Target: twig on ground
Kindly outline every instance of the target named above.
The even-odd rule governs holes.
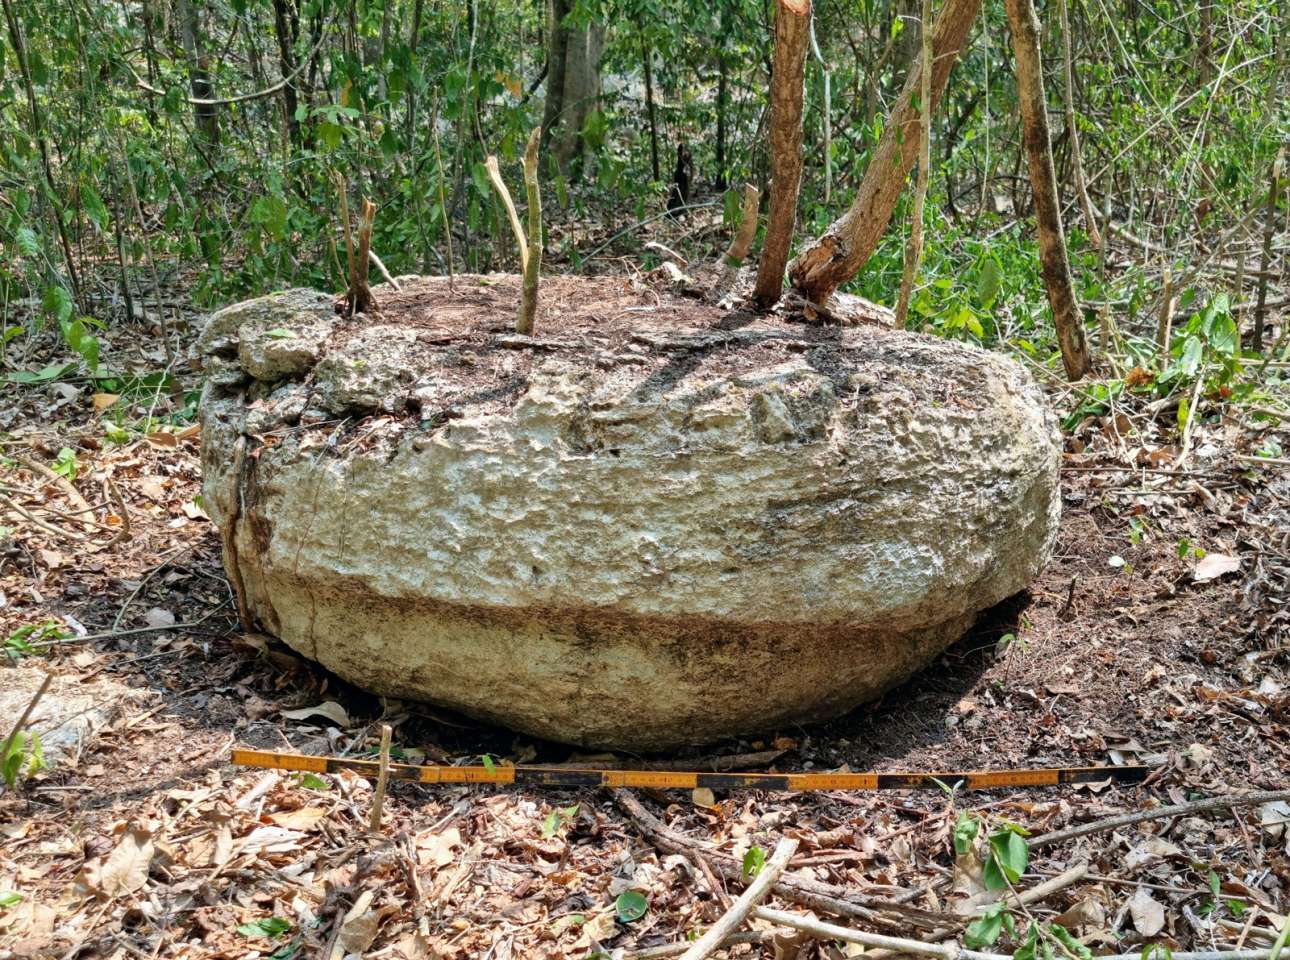
[[[93,509],[85,499],[68,479],[47,466],[29,458],[19,456],[14,458],[23,466],[34,473],[38,474],[58,486],[78,510],[92,515],[80,520],[85,533],[92,533],[96,526],[92,514]]]
[[[940,944],[905,938],[886,937],[819,921],[813,918],[767,908],[757,908],[752,914],[757,918],[805,932],[824,940],[840,940],[893,951],[899,953],[938,957],[948,960],[1012,960],[1011,955],[984,952],[960,948],[956,943]],[[1220,951],[1172,952],[1172,960],[1276,960],[1276,946],[1266,949]],[[1142,960],[1140,952],[1101,957],[1097,960]]]
[[[1169,818],[1207,810],[1232,808],[1282,800],[1290,800],[1290,790],[1275,790],[1214,797],[1106,818],[1078,826],[1051,832],[1028,840],[1028,845],[1032,850],[1079,837],[1149,820]],[[1174,959],[1178,960],[1183,954],[1174,953]]]
[[[678,943],[666,944],[631,953],[625,955],[624,960],[659,960],[663,958],[677,956],[685,952],[692,945],[688,940]],[[726,947],[742,944],[760,944],[774,936],[774,931],[762,930],[764,931],[742,931],[728,936],[719,946]]]
[[[954,960],[960,952],[956,946],[929,943],[914,939],[893,937],[853,930],[849,928],[823,922],[814,918],[768,908],[758,908],[752,912],[756,918],[805,932],[821,939],[832,940],[836,939],[860,944],[869,947],[891,950],[897,953],[939,957],[945,960]]]
[[[783,838],[778,841],[772,856],[764,865],[758,874],[725,914],[704,933],[682,956],[682,960],[703,960],[716,950],[725,938],[743,924],[747,917],[768,894],[787,866],[799,843],[797,839]]]
[[[37,517],[7,495],[0,493],[0,503],[26,519],[34,525],[52,536],[77,542],[83,542],[86,538],[81,534],[59,528]]]
[[[941,914],[912,907],[894,900],[869,897],[825,883],[796,877],[781,877],[774,886],[775,894],[814,910],[865,921],[880,926],[904,929],[911,925],[934,929],[955,926],[955,919]],[[612,792],[615,802],[647,839],[661,849],[689,857],[697,850],[707,857],[714,871],[732,881],[742,882],[742,864],[735,858],[678,834],[649,812],[629,790],[618,789]],[[892,918],[888,913],[900,915],[901,919]]]
[[[110,548],[118,543],[130,540],[132,535],[128,509],[122,495],[112,479],[108,477],[106,481],[108,488],[121,519],[121,526],[106,546]]]
[[[1020,905],[1026,905],[1040,901],[1081,880],[1087,875],[1089,867],[1088,862],[1081,862],[1062,873],[1026,890],[1007,897],[1003,901],[1008,908]],[[982,904],[975,912],[979,915],[997,907],[997,904]]]

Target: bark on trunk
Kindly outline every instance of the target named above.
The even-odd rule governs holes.
[[[188,60],[188,70],[191,94],[194,99],[214,99],[214,94],[210,79],[208,56],[202,48],[197,0],[178,0],[177,9],[182,43]],[[213,146],[219,142],[218,108],[212,104],[193,104],[196,125],[207,145]]]
[[[543,145],[550,143],[563,109],[564,81],[567,52],[568,31],[562,24],[569,11],[569,0],[548,0],[548,39],[546,89],[542,126]]]
[[[299,19],[294,6],[288,7],[288,0],[273,0],[275,31],[279,53],[281,74],[285,77],[294,75],[296,67],[294,44],[299,34]],[[302,147],[300,124],[296,117],[298,106],[298,98],[295,79],[283,86],[281,91],[283,107],[291,145],[298,150]]]
[[[919,112],[913,105],[914,93],[920,88],[921,55],[912,67],[851,207],[789,265],[791,285],[807,300],[824,305],[837,288],[856,274],[874,252],[888,225],[907,174],[919,152],[921,137]],[[981,0],[948,0],[936,20],[933,32],[932,107],[933,111],[946,86],[952,68],[980,8]]]
[[[643,26],[638,24],[645,84],[646,102],[650,134],[651,168],[653,181],[658,182],[661,176],[659,160],[658,139],[655,106],[653,92],[652,67],[652,50],[644,34]]]
[[[1078,380],[1090,370],[1091,362],[1084,327],[1073,289],[1062,223],[1051,147],[1043,82],[1038,19],[1031,0],[1004,0],[1012,34],[1024,141],[1034,199],[1041,266],[1064,364],[1069,379]]]
[[[556,157],[562,169],[567,168],[573,159],[581,154],[585,145],[583,130],[588,116],[597,108],[601,90],[599,67],[603,48],[603,26],[591,22],[584,27],[568,30],[563,86],[562,109],[554,142]]]
[[[804,68],[809,40],[811,9],[811,0],[777,0],[773,70],[771,89],[771,120],[770,141],[771,179],[766,233],[759,262],[753,300],[763,309],[773,306],[782,294],[784,273],[793,239],[802,166],[801,152]]]

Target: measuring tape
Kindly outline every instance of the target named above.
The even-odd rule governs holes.
[[[1113,781],[1121,783],[1141,783],[1150,768],[1146,766],[1112,766],[1017,769],[996,771],[811,773],[723,773],[585,769],[547,766],[456,766],[391,763],[387,766],[388,778],[425,784],[484,784],[547,787],[623,787],[665,789],[759,789],[779,791],[942,789],[958,786],[970,790],[1012,787],[1033,787]],[[382,767],[378,761],[240,749],[233,750],[232,762],[237,765],[321,774],[348,771],[370,778],[377,778]]]

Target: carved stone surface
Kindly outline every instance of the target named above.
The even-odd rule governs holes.
[[[837,715],[909,677],[965,632],[979,612],[1026,587],[1051,554],[1060,507],[1056,426],[1039,387],[1015,361],[953,341],[870,328],[824,330],[761,320],[724,331],[710,324],[587,328],[568,335],[554,318],[531,343],[478,323],[459,342],[441,328],[337,325],[309,369],[248,387],[213,381],[202,401],[206,508],[225,532],[226,560],[254,618],[288,644],[359,686],[386,695],[432,701],[542,737],[595,747],[663,749]],[[211,345],[240,336],[224,312],[212,317]],[[269,300],[234,307],[263,329]]]

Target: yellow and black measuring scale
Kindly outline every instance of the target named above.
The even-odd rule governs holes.
[[[775,791],[871,791],[921,789],[944,789],[958,784],[969,790],[1049,786],[1112,781],[1120,783],[1141,783],[1150,769],[1143,765],[1009,769],[993,771],[796,773],[734,773],[637,770],[610,770],[556,766],[505,766],[500,764],[463,766],[388,763],[388,778],[425,784],[485,784],[542,787],[624,787],[658,789],[759,789]],[[241,749],[233,750],[232,763],[245,766],[321,774],[346,771],[377,779],[381,769],[380,761]]]

